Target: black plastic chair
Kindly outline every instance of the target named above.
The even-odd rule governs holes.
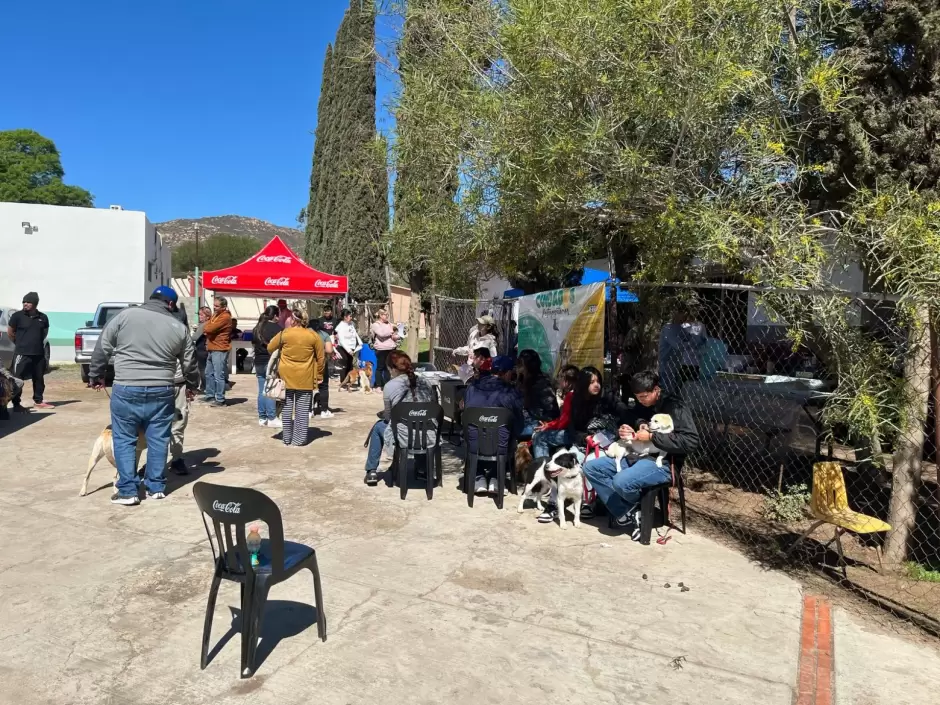
[[[648,487],[642,491],[640,499],[640,508],[641,514],[639,543],[643,545],[650,545],[653,529],[662,526],[676,528],[681,534],[686,534],[686,506],[683,481],[681,472],[684,464],[684,455],[673,458],[671,466],[672,478],[670,482]],[[670,519],[670,490],[672,486],[676,488],[679,502],[681,519],[681,529],[675,526]],[[609,516],[608,527],[613,527],[614,517]]]
[[[497,478],[496,504],[499,509],[503,509],[503,502],[507,471],[510,471],[510,489],[513,494],[517,493],[516,474],[513,470],[513,460],[515,449],[514,439],[510,436],[508,447],[505,451],[500,450],[500,428],[511,429],[512,415],[510,410],[500,407],[471,407],[463,410],[462,417],[464,432],[464,439],[467,444],[467,453],[464,472],[464,488],[467,495],[468,506],[472,508],[474,500],[474,488],[478,461],[495,462]],[[474,427],[477,432],[477,453],[470,452],[469,429]]]
[[[193,495],[202,515],[212,550],[215,569],[209,594],[201,650],[200,668],[206,669],[213,614],[220,584],[223,579],[239,583],[241,587],[241,678],[247,678],[254,674],[256,653],[264,608],[270,587],[286,580],[302,569],[309,569],[313,575],[318,636],[324,642],[327,637],[320,576],[314,549],[305,545],[284,540],[283,525],[280,512],[273,500],[257,490],[198,482],[193,486]],[[246,538],[246,523],[261,521],[267,525],[270,538],[262,541],[258,566],[252,566]],[[212,520],[215,542],[207,520],[207,516]]]
[[[449,422],[448,441],[452,443],[456,428],[461,422],[461,409],[465,396],[467,385],[461,381],[448,379],[440,382],[438,386],[438,393],[444,416]],[[457,434],[457,444],[459,445],[461,436]]]
[[[408,467],[410,458],[424,457],[426,461],[427,480],[426,491],[428,500],[432,500],[434,487],[443,485],[442,473],[441,434],[443,423],[443,408],[435,402],[400,402],[392,408],[390,422],[392,426],[395,447],[393,463],[389,471],[390,486],[394,486],[396,472],[402,500],[406,499],[408,487]],[[400,426],[406,426],[406,445],[401,445],[398,431]],[[434,437],[433,443],[430,439],[431,433]]]

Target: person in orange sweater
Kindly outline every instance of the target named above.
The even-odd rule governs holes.
[[[206,368],[206,384],[204,401],[209,402],[212,407],[225,407],[226,374],[231,346],[232,318],[227,306],[227,299],[220,296],[213,299],[213,315],[206,323],[203,330],[206,340],[206,346],[208,353],[208,358]]]

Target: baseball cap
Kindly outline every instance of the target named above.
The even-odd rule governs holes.
[[[158,286],[153,292],[150,297],[152,299],[159,299],[170,302],[176,303],[178,299],[178,295],[171,287],[165,286]]]
[[[514,369],[515,363],[513,359],[509,356],[504,355],[500,355],[492,359],[492,371],[498,373],[508,372]]]
[[[495,320],[490,314],[486,314],[477,318],[478,323],[482,325],[491,325],[491,326],[495,325]]]

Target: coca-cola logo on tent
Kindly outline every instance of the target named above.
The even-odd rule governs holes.
[[[238,277],[233,275],[223,277],[217,276],[212,276],[211,283],[215,285],[234,285],[238,283]]]
[[[292,264],[292,258],[285,255],[278,255],[272,256],[264,255],[260,255],[254,260],[259,263],[275,263]]]
[[[325,280],[317,279],[315,282],[315,287],[320,288],[339,289],[339,280],[335,279]]]
[[[265,279],[264,285],[269,286],[286,287],[290,286],[290,277],[281,277],[279,278],[269,277]]]

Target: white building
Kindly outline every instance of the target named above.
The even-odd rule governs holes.
[[[0,202],[0,304],[18,308],[26,292],[36,291],[40,298],[39,309],[48,315],[50,320],[49,339],[53,361],[71,361],[73,357],[74,332],[92,318],[99,303],[105,301],[145,301],[156,286],[170,283],[171,270],[170,253],[156,229],[143,212],[123,210],[119,207],[100,209]]]

